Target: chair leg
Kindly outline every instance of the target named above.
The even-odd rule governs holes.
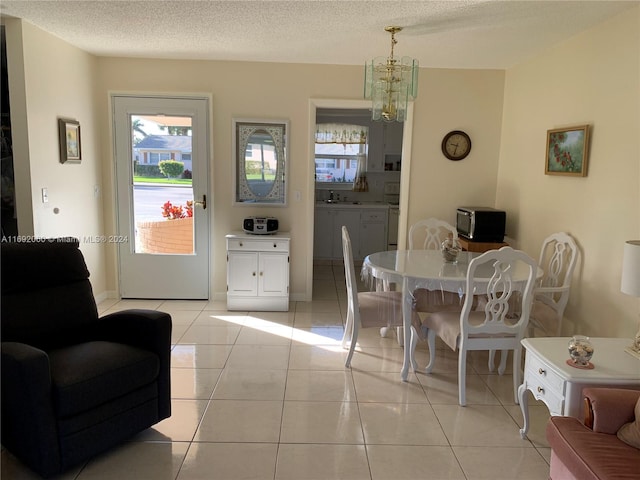
[[[522,352],[521,348],[515,348],[513,351],[513,380],[514,396],[514,400],[515,404],[519,404],[519,400],[518,391],[521,384],[521,356]]]
[[[343,336],[341,343],[342,348],[346,348],[347,342],[349,342],[353,334],[353,316],[350,311],[347,311],[347,316]]]
[[[508,354],[508,350],[501,350],[501,355],[500,364],[498,370],[499,375],[503,375],[506,370],[506,365]]]
[[[417,346],[418,340],[418,335],[416,329],[412,324],[411,329],[410,355],[412,367],[415,373],[419,368],[417,362],[415,358],[415,351]]]
[[[352,321],[352,331],[350,343],[349,350],[345,363],[345,367],[351,367],[351,362],[354,352],[357,341],[359,325],[356,322]]]
[[[433,369],[435,361],[435,339],[436,335],[434,330],[427,330],[427,342],[429,350],[429,362],[425,369],[425,373],[430,374]]]
[[[466,350],[459,348],[458,371],[459,397],[459,406],[466,406],[466,359],[467,357]]]
[[[489,372],[493,373],[493,372],[495,368],[495,350],[489,350],[489,354],[488,365]]]

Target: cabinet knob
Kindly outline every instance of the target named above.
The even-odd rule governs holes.
[[[252,272],[252,276],[256,277],[254,276],[256,276],[256,272]]]
[[[547,371],[542,368],[539,368],[538,373],[541,375],[545,374],[546,372]]]
[[[273,245],[274,248],[277,248],[277,244],[275,242]]]
[[[261,273],[258,275],[263,276],[263,272],[259,272]]]
[[[544,389],[543,388],[539,386],[540,387],[537,387],[538,394],[539,393],[544,393]]]
[[[239,246],[242,247],[243,246],[243,242],[239,242]]]

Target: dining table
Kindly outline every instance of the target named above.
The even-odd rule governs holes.
[[[390,250],[371,254],[365,257],[362,267],[362,278],[372,284],[382,285],[386,289],[392,284],[400,285],[402,293],[402,314],[404,355],[401,376],[402,381],[407,381],[412,361],[410,345],[411,339],[411,323],[414,300],[413,292],[419,288],[434,292],[453,292],[458,294],[461,306],[466,292],[467,274],[469,261],[483,254],[476,252],[460,251],[455,262],[447,261],[439,250]],[[530,269],[524,263],[518,262],[512,276],[515,285],[526,283]],[[489,281],[494,272],[492,264],[488,262],[479,266],[476,272],[476,280],[480,278],[480,286],[484,277]],[[541,278],[543,271],[538,267],[537,278]],[[474,295],[485,294],[481,287],[481,291],[473,291]]]

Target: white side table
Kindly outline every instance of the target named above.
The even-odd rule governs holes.
[[[529,428],[528,399],[527,390],[532,392],[535,399],[544,402],[552,415],[572,416],[578,418],[582,417],[582,389],[586,387],[605,386],[628,388],[640,390],[640,361],[623,350],[632,343],[632,339],[612,338],[590,338],[594,348],[593,362],[594,369],[580,369],[567,365],[569,337],[545,337],[543,338],[528,338],[521,341],[526,351],[524,377],[522,385],[518,388],[518,396],[524,420],[524,424],[520,432],[522,438],[526,437]]]

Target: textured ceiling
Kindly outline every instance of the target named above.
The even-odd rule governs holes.
[[[422,67],[451,68],[507,68],[535,55],[547,48],[638,4],[637,1],[518,1],[471,0],[453,1],[325,1],[321,0],[275,1],[154,1],[1,0],[0,15],[21,18],[83,50],[102,56],[110,56],[359,65],[376,56],[389,56],[391,36],[383,30],[388,24],[405,27],[397,36],[396,55],[416,57]]]

